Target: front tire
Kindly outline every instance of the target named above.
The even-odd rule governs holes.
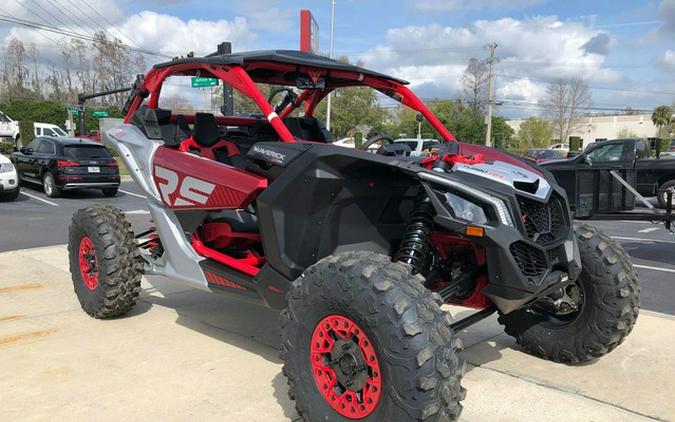
[[[100,205],[94,205],[77,211],[73,216],[69,231],[69,242],[68,246],[71,274],[75,292],[83,310],[95,318],[110,318],[123,315],[133,308],[141,290],[140,283],[143,267],[130,223],[126,220],[122,211],[113,207]]]
[[[675,180],[671,180],[664,183],[658,188],[657,197],[658,202],[661,208],[667,208],[667,191],[673,191],[673,198],[675,201]]]
[[[460,383],[466,365],[459,355],[460,343],[452,334],[450,316],[440,309],[441,297],[423,288],[423,278],[410,274],[410,267],[400,263],[392,263],[388,257],[368,252],[348,252],[328,257],[309,268],[294,283],[288,295],[288,307],[281,313],[282,335],[281,357],[284,361],[283,373],[288,379],[290,397],[296,400],[296,408],[305,421],[344,421],[357,419],[367,421],[452,421],[458,419],[462,409],[460,402],[466,394]]]
[[[57,187],[53,176],[50,172],[46,172],[43,176],[42,180],[43,184],[43,189],[46,195],[51,198],[56,198],[60,197],[62,193],[61,189]]]
[[[576,283],[581,294],[580,309],[563,317],[543,312],[534,305],[505,315],[501,315],[498,321],[505,326],[506,333],[516,338],[517,343],[527,351],[542,358],[558,362],[573,363],[590,361],[603,356],[619,346],[631,331],[636,321],[639,311],[639,290],[638,279],[629,256],[618,243],[594,227],[587,225],[578,225],[575,229],[582,262],[582,272]]]

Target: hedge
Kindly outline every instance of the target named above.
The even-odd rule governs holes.
[[[570,136],[569,139],[569,151],[577,151],[581,150],[582,146],[582,138],[580,137],[574,136]]]
[[[9,141],[0,141],[0,154],[6,155],[10,155],[14,150],[14,143]]]
[[[670,150],[671,140],[662,138],[660,139],[655,140],[656,158],[660,158],[660,154],[663,152],[669,151]]]
[[[35,137],[34,121],[22,120],[19,123],[19,131],[21,139],[21,144],[24,146],[28,145]]]

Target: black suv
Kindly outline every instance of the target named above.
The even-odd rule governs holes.
[[[12,154],[12,159],[17,170],[19,181],[42,184],[45,192],[50,197],[58,197],[63,191],[84,188],[97,188],[102,190],[105,196],[115,196],[118,190],[120,179],[118,164],[106,148],[97,143],[83,139],[60,137],[39,137],[34,140],[17,152]]]

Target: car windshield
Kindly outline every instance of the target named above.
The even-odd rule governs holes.
[[[58,127],[54,127],[53,129],[52,127],[53,132],[58,136],[67,136],[67,134],[65,131]]]
[[[69,146],[64,146],[64,155],[69,158],[76,159],[101,158],[110,158],[112,157],[105,147],[100,146],[78,145],[73,145]]]
[[[561,151],[557,150],[543,150],[538,152],[538,158],[547,159],[559,159],[563,158],[563,154]]]

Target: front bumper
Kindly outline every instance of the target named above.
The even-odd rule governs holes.
[[[0,173],[0,192],[10,192],[14,191],[19,188],[18,176],[16,172],[9,172],[5,173]]]
[[[58,187],[63,190],[69,190],[87,188],[111,188],[118,187],[120,183],[120,175],[65,175],[61,174],[56,176],[56,182]]]
[[[513,220],[514,226],[494,222],[484,226],[484,236],[468,238],[485,251],[486,255],[489,282],[481,291],[505,314],[521,308],[577,279],[581,271],[581,260],[564,194],[561,190],[555,194],[564,206],[561,211],[562,227],[553,238],[541,239],[531,236],[520,220],[514,219],[522,213],[518,201],[518,194],[500,196],[508,206]],[[445,229],[462,235],[466,233],[467,222],[456,218],[448,211],[431,188],[426,187],[437,213],[434,222]]]

